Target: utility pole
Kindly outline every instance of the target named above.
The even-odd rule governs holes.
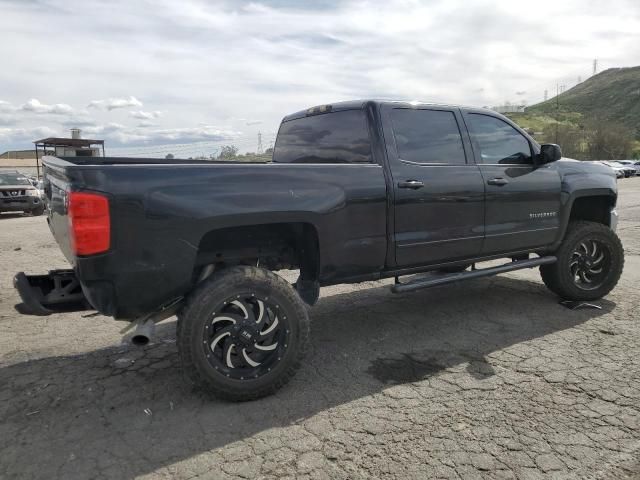
[[[263,153],[262,140],[262,136],[261,132],[258,132],[258,139],[257,154],[261,154]]]
[[[556,83],[556,146],[558,143],[558,124],[560,120],[560,87],[561,86]]]
[[[595,59],[593,61],[593,74],[594,76],[597,72],[598,61],[599,60]]]

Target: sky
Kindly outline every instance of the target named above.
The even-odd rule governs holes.
[[[383,98],[483,106],[542,101],[546,88],[551,96],[559,83],[570,87],[591,76],[593,59],[598,58],[598,69],[640,65],[640,2],[636,0],[543,0],[534,2],[514,0],[388,0],[381,2],[325,0],[307,1],[281,0],[248,1],[160,0],[0,0],[1,35],[0,50],[0,150],[31,148],[33,140],[49,136],[68,136],[69,128],[80,127],[85,138],[105,138],[107,153],[140,154],[209,154],[222,144],[235,144],[243,151],[256,151],[259,131],[265,148],[271,144],[282,116],[311,106],[352,99]]]

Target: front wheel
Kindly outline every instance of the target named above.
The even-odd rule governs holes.
[[[43,205],[39,205],[41,206],[36,207],[30,212],[32,216],[41,216],[44,212],[45,209]]]
[[[185,307],[178,316],[177,340],[184,371],[196,385],[218,397],[234,401],[253,400],[273,393],[286,384],[297,371],[306,350],[309,334],[309,318],[304,304],[297,293],[284,279],[269,271],[255,267],[239,266],[226,269],[209,277],[189,296]]]
[[[616,234],[608,227],[599,223],[583,221],[576,221],[569,224],[564,240],[555,254],[558,259],[557,263],[541,266],[540,270],[543,282],[552,291],[564,299],[579,301],[600,299],[609,293],[616,285],[622,272],[624,263],[624,253],[622,245]]]

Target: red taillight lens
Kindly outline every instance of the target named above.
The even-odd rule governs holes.
[[[70,222],[70,236],[73,250],[76,255],[90,255],[105,252],[110,248],[110,220],[108,199],[104,195],[82,192],[69,192],[68,197],[68,215]]]

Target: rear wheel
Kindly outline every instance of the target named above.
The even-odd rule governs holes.
[[[624,253],[622,245],[616,234],[606,226],[595,222],[577,221],[569,224],[563,243],[555,254],[558,259],[557,263],[540,266],[541,276],[546,286],[552,291],[564,299],[575,300],[595,300],[604,297],[615,287],[621,275],[624,263]]]
[[[191,381],[217,397],[235,401],[251,400],[271,394],[286,384],[296,372],[305,353],[309,334],[309,321],[306,308],[296,291],[284,279],[269,271],[253,267],[233,267],[213,275],[197,288],[187,300],[187,304],[178,317],[178,344],[183,366]]]

